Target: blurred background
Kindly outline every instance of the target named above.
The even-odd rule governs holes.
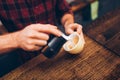
[[[83,25],[85,25],[96,19],[97,19],[97,18],[102,16],[108,12],[112,11],[117,8],[120,8],[120,0],[66,0],[70,6],[72,10],[74,13],[75,17],[75,21]],[[7,32],[7,31],[3,26],[1,22],[0,23],[0,34],[3,34]]]
[[[79,23],[83,25],[83,29],[84,27],[84,26],[90,23],[98,18],[111,11],[113,11],[117,8],[120,8],[120,0],[66,0],[69,4],[71,8],[74,13],[75,17],[75,22]],[[17,58],[18,55],[13,53],[5,55],[0,55],[0,67],[7,67],[13,65],[14,63],[14,67],[10,68],[7,69],[9,70],[1,70],[1,68],[0,68],[0,72],[4,72],[2,73],[0,73],[2,75],[6,73],[19,66],[20,65],[22,65],[18,62],[13,60],[15,59],[13,58]],[[0,21],[0,35],[3,34],[7,33],[7,31],[4,27]],[[13,64],[8,64],[8,66],[1,66],[6,63],[11,63]],[[12,57],[15,56],[17,57]]]
[[[74,11],[75,17],[76,22],[81,23],[83,25],[85,25],[98,18],[99,17],[100,17],[107,13],[116,9],[116,8],[120,8],[120,0],[67,0],[67,1],[70,5],[73,11]]]

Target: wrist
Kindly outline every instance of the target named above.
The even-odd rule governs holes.
[[[64,25],[64,26],[66,29],[68,25],[69,27],[69,25],[75,23],[72,21],[66,21]]]
[[[17,38],[20,36],[18,36],[19,32],[15,32],[10,34],[12,45],[13,43],[12,47],[15,48],[19,48],[19,43]]]
[[[66,14],[62,17],[61,21],[63,26],[66,27],[70,24],[74,23],[74,18],[72,14]]]

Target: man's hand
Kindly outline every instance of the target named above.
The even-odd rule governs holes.
[[[46,45],[47,43],[48,38],[49,40],[49,34],[52,34],[57,36],[61,36],[61,32],[56,28],[58,27],[48,24],[44,24],[46,25],[40,24],[34,24],[27,26],[27,27],[20,31],[16,32],[16,35],[12,34],[14,35],[10,35],[13,37],[14,41],[16,41],[16,44],[18,48],[21,48],[28,51],[32,51],[39,50],[41,47]]]
[[[68,34],[70,34],[76,31],[77,33],[81,34],[82,32],[82,26],[76,23],[71,23],[73,24],[65,25],[65,32]]]
[[[61,20],[61,22],[65,29],[65,32],[68,34],[70,34],[76,31],[80,34],[82,31],[82,26],[76,23],[74,23],[74,16],[71,14],[66,14],[68,13],[64,14]]]
[[[67,34],[71,34],[76,31],[76,32],[80,34],[81,40],[82,38],[83,43],[85,43],[85,42],[82,30],[82,26],[76,23],[74,23],[72,24],[66,25],[65,27],[65,31]]]

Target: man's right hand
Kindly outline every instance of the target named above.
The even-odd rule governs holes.
[[[27,51],[32,51],[39,50],[41,47],[46,45],[47,43],[48,38],[49,40],[49,34],[52,34],[56,36],[61,36],[61,32],[56,28],[58,27],[48,24],[43,24],[45,25],[41,24],[32,24],[26,27],[22,30],[17,32],[16,33],[11,35],[14,40],[16,44],[17,49],[18,48],[21,48]]]

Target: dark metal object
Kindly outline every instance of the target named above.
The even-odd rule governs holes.
[[[58,54],[58,53],[63,45],[66,41],[64,38],[60,37],[54,37],[42,51],[43,55],[47,57],[47,58],[51,58]]]

